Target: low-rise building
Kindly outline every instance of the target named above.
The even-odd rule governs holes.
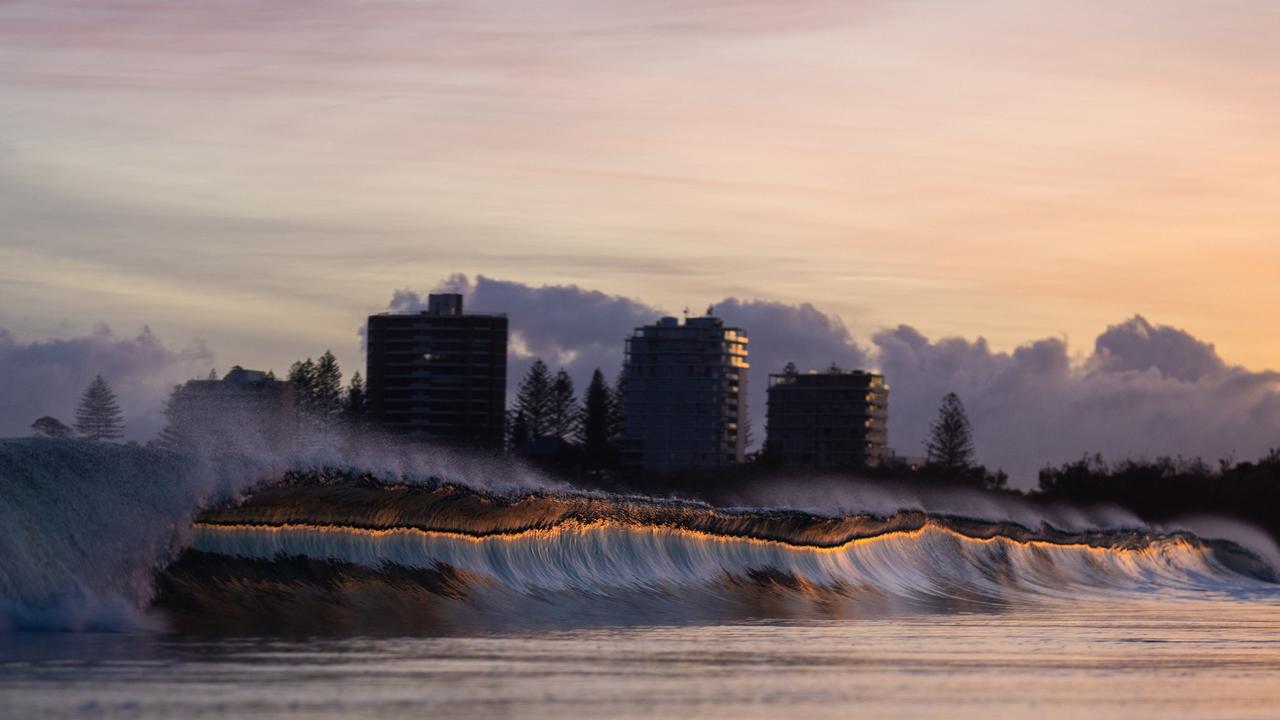
[[[804,373],[790,372],[770,375],[768,391],[766,455],[773,462],[788,466],[820,468],[850,468],[881,464],[893,456],[887,445],[889,386],[881,375],[860,370],[846,371],[833,368],[825,371]]]
[[[190,445],[246,451],[256,447],[275,449],[289,446],[297,436],[297,412],[290,383],[276,379],[271,373],[234,366],[222,379],[213,378],[189,381],[175,390],[166,409],[168,424],[161,441],[175,449]]]

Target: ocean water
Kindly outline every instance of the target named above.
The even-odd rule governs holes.
[[[930,613],[882,618],[553,629],[424,637],[206,638],[162,634],[20,633],[0,639],[0,715],[13,718],[241,718],[252,717],[449,718],[686,717],[731,718],[817,717],[976,718],[1275,718],[1280,712],[1280,600],[1270,599],[1194,601],[1150,599],[1099,603],[1062,602],[991,612]]]
[[[360,466],[359,473],[305,470],[242,457],[204,472],[164,453],[101,443],[0,440],[0,718],[504,718],[629,717],[1230,718],[1280,718],[1280,552],[1267,534],[1228,522],[1199,522],[1198,528],[1149,526],[1114,509],[1047,508],[980,497],[826,496],[818,508],[790,501],[726,509],[667,498],[622,496],[519,483],[503,467],[453,463],[466,482],[443,482],[432,457]]]

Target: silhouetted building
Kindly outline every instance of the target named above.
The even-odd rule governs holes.
[[[834,368],[823,372],[770,374],[768,391],[766,455],[773,462],[796,467],[831,468],[859,467],[887,462],[893,456],[887,445],[889,387],[881,375],[862,371],[843,371]]]
[[[682,325],[676,318],[663,318],[653,325],[638,328],[626,342],[623,381],[624,430],[622,442],[623,465],[668,472],[694,467],[719,467],[741,462],[745,454],[747,413],[746,403],[748,338],[741,329],[724,327],[722,320],[711,316],[686,319]]]
[[[270,373],[234,366],[223,378],[188,381],[175,393],[166,412],[174,435],[170,440],[177,444],[196,442],[207,447],[231,446],[238,449],[246,449],[257,442],[269,448],[279,448],[291,443],[297,431],[295,402],[290,384],[275,378]]]
[[[508,322],[506,316],[491,314],[464,314],[461,294],[431,294],[426,312],[404,314],[381,314],[368,317],[366,382],[368,413],[375,423],[389,432],[421,440],[460,447],[502,448],[504,440]]]

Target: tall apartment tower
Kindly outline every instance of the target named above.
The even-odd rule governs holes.
[[[694,467],[720,467],[743,461],[745,455],[747,415],[747,337],[741,329],[725,327],[721,319],[712,316],[680,320],[670,317],[662,318],[654,325],[637,328],[626,342],[623,381],[623,410],[625,425],[622,442],[622,464],[666,473]]]
[[[390,433],[449,446],[500,449],[504,443],[508,322],[504,315],[464,313],[461,294],[431,294],[426,311],[406,314],[388,313],[369,316],[367,340],[367,403],[372,420]]]
[[[887,441],[889,387],[881,375],[862,371],[844,371],[834,368],[822,372],[770,374],[768,391],[766,455],[774,462],[794,467],[845,468],[877,465],[890,459]]]

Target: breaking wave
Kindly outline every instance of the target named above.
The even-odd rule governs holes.
[[[1184,532],[1161,533],[1146,529],[1076,530],[904,511],[887,516],[854,514],[826,517],[798,511],[758,509],[719,510],[702,504],[631,497],[536,492],[510,498],[445,484],[435,487],[339,487],[271,488],[236,506],[205,513],[195,526],[191,552],[170,572],[163,602],[193,618],[227,617],[227,590],[243,595],[243,604],[260,609],[287,596],[289,604],[340,628],[378,629],[367,617],[410,617],[402,598],[387,597],[391,587],[431,610],[433,622],[444,625],[491,625],[517,618],[520,623],[644,622],[716,618],[845,616],[898,612],[976,610],[1047,601],[1126,597],[1152,599],[1280,599],[1271,567],[1257,555],[1231,542],[1206,540]],[[220,609],[202,603],[214,585]]]
[[[247,632],[438,632],[445,628],[873,615],[883,613],[998,609],[1017,605],[1088,599],[1280,601],[1274,570],[1261,555],[1237,543],[1132,524],[1099,526],[1027,522],[1027,509],[975,518],[918,508],[873,513],[713,507],[702,503],[593,493],[506,482],[497,490],[443,481],[428,474],[293,471],[253,464],[240,466],[241,481],[194,482],[191,468],[169,454],[93,443],[40,443],[0,443],[0,617],[11,628],[128,629],[165,626],[182,631]],[[239,491],[264,479],[271,480],[244,497]]]

